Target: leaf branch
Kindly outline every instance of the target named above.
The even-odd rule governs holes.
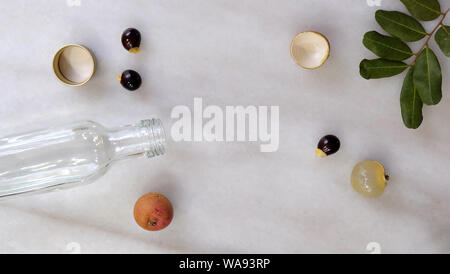
[[[442,24],[443,26],[443,22],[445,19],[450,10],[450,8],[443,13],[441,18],[437,25],[435,26],[431,33],[427,34],[428,37],[427,38],[425,42],[419,51],[415,54],[413,55],[415,56],[413,61],[410,65],[410,66],[414,66],[418,57],[422,52],[427,45],[428,47],[428,44],[433,35]]]

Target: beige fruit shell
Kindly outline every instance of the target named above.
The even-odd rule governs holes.
[[[305,31],[297,34],[293,39],[290,46],[290,53],[293,60],[300,66],[306,69],[315,69],[321,67],[325,63],[329,56],[330,52],[330,44],[327,38],[322,34],[318,32],[312,31]]]

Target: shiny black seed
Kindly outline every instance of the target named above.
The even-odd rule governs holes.
[[[121,40],[122,42],[123,47],[128,51],[135,53],[140,50],[139,49],[141,41],[141,36],[140,32],[136,29],[132,28],[128,28],[123,32]]]
[[[319,142],[317,148],[324,152],[327,156],[336,153],[340,148],[340,142],[338,138],[336,136],[332,135],[327,135],[323,137],[322,137]]]
[[[132,70],[125,70],[119,78],[119,80],[123,87],[131,91],[137,90],[141,85],[142,84],[142,80],[140,76],[136,71]]]

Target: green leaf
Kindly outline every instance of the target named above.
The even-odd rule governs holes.
[[[426,21],[430,21],[435,19],[439,17],[441,14],[441,8],[439,2],[436,0],[401,0],[401,1],[406,7],[411,14],[416,18],[420,20]]]
[[[383,29],[390,34],[394,36],[399,38],[404,41],[409,42],[417,41],[423,39],[427,34],[425,30],[421,24],[417,20],[410,16],[401,12],[393,11],[378,10],[375,14],[376,20]]]
[[[415,129],[419,127],[423,120],[422,107],[423,109],[423,103],[418,93],[418,90],[414,86],[413,76],[414,70],[413,66],[408,72],[404,80],[400,98],[401,111],[402,117],[404,123],[407,128]]]
[[[400,39],[388,36],[383,35],[375,31],[370,31],[365,34],[363,40],[363,45],[370,50],[378,56],[385,59],[399,61],[407,59],[414,55],[408,45],[401,41]]]
[[[435,39],[440,48],[447,57],[450,57],[450,26],[442,25],[436,33],[435,35]]]
[[[393,61],[384,59],[380,59],[370,60],[364,59],[360,64],[360,73],[363,78],[368,79],[376,79],[394,76],[404,71],[409,66],[403,62],[397,61]]]
[[[418,57],[415,66],[413,77],[414,81],[414,85],[418,91],[421,98],[423,102],[428,105],[434,105],[440,102],[442,95],[442,74],[440,65],[436,56],[432,50],[428,47],[425,47]]]

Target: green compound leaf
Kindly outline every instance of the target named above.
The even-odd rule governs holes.
[[[401,112],[403,121],[406,127],[412,129],[417,129],[421,124],[423,120],[422,107],[423,109],[423,103],[419,95],[417,90],[414,86],[413,76],[414,70],[413,66],[408,72],[404,80],[400,98]]]
[[[427,46],[421,53],[418,57],[415,66],[413,77],[415,87],[418,91],[421,98],[424,103],[428,105],[435,105],[439,103],[442,97],[442,74],[440,65],[438,60],[436,56],[432,50]]]
[[[435,39],[440,48],[444,54],[448,57],[450,57],[450,26],[442,25],[436,33],[435,35]]]
[[[416,18],[420,20],[426,21],[430,21],[435,19],[439,17],[441,14],[441,8],[439,2],[436,0],[401,0],[401,1],[406,7],[411,14]]]
[[[397,61],[393,61],[384,59],[380,59],[370,60],[364,59],[360,64],[360,73],[363,78],[368,79],[376,79],[395,76],[395,75],[399,74],[405,70],[409,66],[403,62]]]
[[[417,41],[423,39],[427,34],[427,33],[421,24],[417,20],[410,16],[401,12],[393,11],[378,10],[375,14],[376,20],[383,29],[387,32],[393,36],[397,37],[404,41],[409,42]]]
[[[408,45],[401,41],[400,39],[388,36],[383,35],[375,31],[370,31],[365,34],[363,40],[363,45],[370,50],[375,54],[380,57],[385,59],[399,61],[407,59],[414,55]]]

